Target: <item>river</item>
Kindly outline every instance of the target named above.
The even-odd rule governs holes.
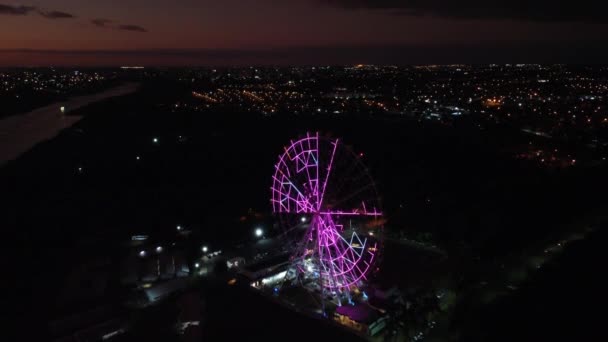
[[[64,115],[81,107],[113,97],[126,95],[134,92],[138,89],[139,85],[134,83],[129,83],[100,92],[96,94],[74,97],[66,101],[59,102],[43,107],[39,108],[23,114],[10,116],[0,120],[0,166],[11,160],[14,160],[40,142],[51,139],[64,129],[71,126],[80,120],[83,117],[72,115]],[[60,111],[63,106],[65,109],[65,114]]]

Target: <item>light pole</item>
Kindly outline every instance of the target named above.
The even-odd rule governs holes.
[[[157,248],[156,246],[157,260],[157,275],[159,279],[160,277],[160,254],[161,254],[163,250],[162,246],[158,246]]]
[[[139,281],[141,281],[147,265],[145,261],[138,263],[137,276]],[[141,250],[138,254],[140,258],[144,259],[145,258],[147,254],[145,250]]]

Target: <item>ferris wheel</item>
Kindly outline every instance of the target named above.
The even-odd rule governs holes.
[[[279,219],[282,232],[288,242],[291,253],[292,266],[297,274],[295,278],[309,282],[316,282],[325,293],[348,294],[356,287],[360,287],[373,271],[380,254],[383,235],[383,222],[379,199],[374,183],[362,161],[364,154],[357,154],[338,139],[323,138],[317,134],[307,135],[299,140],[290,142],[278,159],[273,177],[271,204],[274,212]]]

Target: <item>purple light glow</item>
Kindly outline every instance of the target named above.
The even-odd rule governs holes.
[[[349,291],[352,286],[357,286],[368,274],[376,258],[377,244],[375,240],[362,239],[353,231],[349,237],[343,237],[344,226],[338,223],[343,216],[380,218],[383,214],[374,207],[368,211],[364,200],[359,208],[347,208],[343,210],[335,208],[327,208],[324,202],[326,192],[332,187],[330,176],[333,170],[339,143],[338,139],[334,140],[320,139],[317,132],[313,137],[309,134],[300,140],[292,141],[290,146],[285,148],[274,170],[271,203],[275,213],[289,215],[309,214],[310,222],[303,244],[314,244],[299,253],[294,259],[308,260],[315,263],[320,276],[322,285],[327,289],[341,291]],[[297,264],[296,269],[305,274],[307,268]],[[342,175],[334,175],[334,179]]]
[[[370,212],[359,212],[355,210],[356,211],[345,212],[341,211],[337,210],[339,211],[322,211],[318,213],[323,214],[335,215],[352,216],[382,216],[382,213],[376,211]]]

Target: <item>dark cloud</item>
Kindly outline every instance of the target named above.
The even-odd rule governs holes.
[[[100,28],[113,29],[128,31],[135,32],[139,32],[144,33],[149,31],[143,27],[136,25],[123,24],[119,25],[114,23],[114,21],[107,19],[98,18],[90,21],[95,26]]]
[[[38,13],[42,16],[49,19],[68,19],[75,18],[76,16],[72,14],[60,11],[47,11],[39,10]]]
[[[148,30],[140,26],[136,25],[119,25],[117,28],[117,29],[122,30],[136,32],[140,32],[144,33],[149,31]]]
[[[27,15],[32,12],[36,10],[36,8],[31,6],[13,6],[4,4],[0,4],[0,15],[17,15],[15,16],[23,15]]]
[[[608,3],[604,1],[586,0],[503,0],[463,0],[459,1],[427,0],[311,0],[317,3],[333,7],[355,10],[373,10],[391,14],[409,16],[431,16],[454,19],[504,19],[534,21],[577,22],[585,22],[608,23]]]
[[[60,11],[51,10],[49,11],[40,9],[34,6],[23,6],[21,5],[17,6],[2,4],[0,4],[0,15],[8,15],[23,16],[28,15],[34,12],[37,13],[43,17],[50,19],[64,19],[75,18],[75,15],[68,13]]]
[[[112,21],[107,19],[97,18],[99,19],[95,19],[91,20],[91,23],[96,26],[101,27],[108,27],[108,25],[112,23]]]
[[[32,13],[36,13],[45,18],[50,19],[69,19],[76,18],[76,15],[66,12],[54,10],[47,10],[32,6],[12,5],[0,4],[0,15],[25,16]],[[90,21],[94,26],[102,28],[108,28],[134,32],[140,32],[144,33],[149,31],[145,28],[137,25],[124,24],[120,25],[111,25],[115,22],[109,19],[98,18],[90,20]]]

